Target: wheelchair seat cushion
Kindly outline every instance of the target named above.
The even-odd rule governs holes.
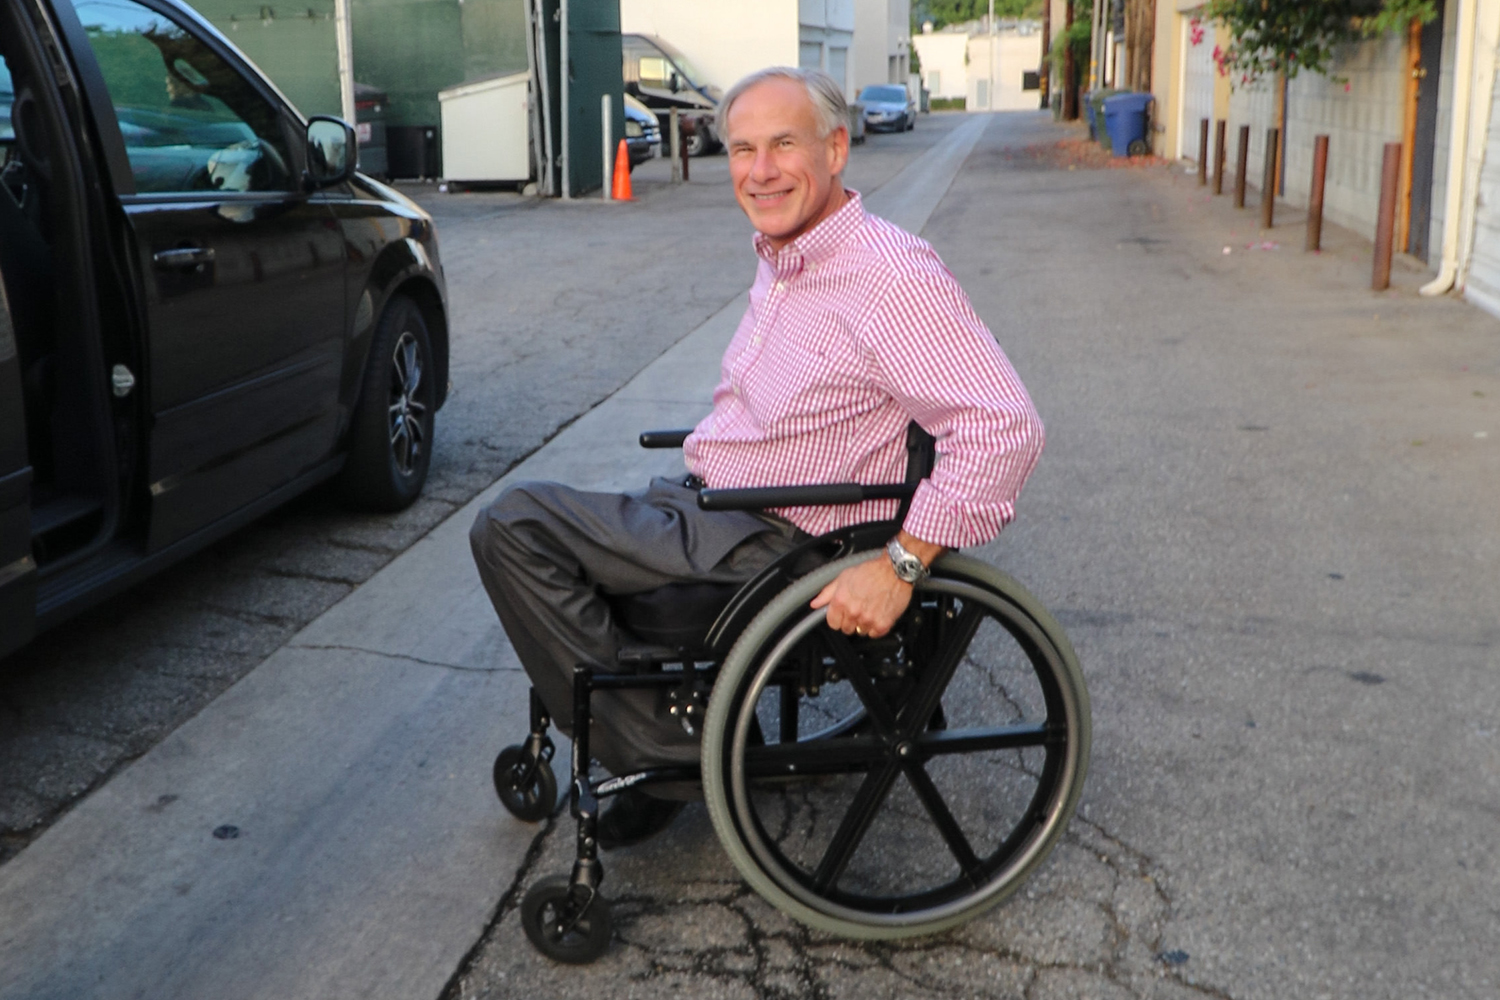
[[[741,588],[738,584],[685,583],[669,585],[641,593],[626,595],[611,595],[607,597],[620,624],[643,641],[676,649],[698,649],[719,614]]]

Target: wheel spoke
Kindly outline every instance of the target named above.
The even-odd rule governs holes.
[[[972,878],[979,868],[981,863],[938,789],[920,763],[912,762],[903,765],[903,771],[926,810],[936,825],[965,876]]]
[[[980,624],[982,616],[977,602],[966,602],[964,608],[953,621],[942,645],[920,673],[915,690],[907,701],[902,719],[904,738],[913,738],[925,728],[940,704],[941,698]]]
[[[842,633],[830,629],[825,632],[826,641],[846,677],[869,714],[870,719],[878,735],[888,741],[894,741],[897,733],[897,719],[869,677],[860,659]]]
[[[854,799],[830,842],[813,876],[814,889],[822,894],[831,889],[845,870],[887,796],[900,769],[893,761],[888,761],[885,766],[868,774],[855,795]]]
[[[919,736],[913,741],[925,757],[940,755],[974,753],[988,751],[1042,746],[1053,742],[1065,734],[1054,733],[1046,723],[1027,723],[1006,726],[954,731],[929,731]]]
[[[408,396],[414,395],[420,385],[422,373],[421,361],[416,340],[409,335],[402,348],[403,358],[403,370],[404,374],[403,387]]]
[[[841,773],[868,769],[871,765],[889,759],[889,747],[877,738],[865,736],[795,742],[791,741],[745,748],[745,772],[754,777],[760,777],[794,773],[799,774]]]

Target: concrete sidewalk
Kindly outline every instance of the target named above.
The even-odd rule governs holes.
[[[106,998],[416,998],[437,996],[481,933],[531,845],[536,830],[504,816],[489,785],[488,764],[498,747],[524,733],[527,685],[471,568],[466,535],[476,511],[508,480],[545,477],[591,488],[628,488],[681,467],[677,453],[641,452],[634,440],[640,428],[690,425],[706,411],[722,351],[744,308],[740,296],[614,394],[322,616],[197,716],[69,814],[0,871],[0,998]],[[972,116],[866,200],[871,210],[919,233],[991,118]]]

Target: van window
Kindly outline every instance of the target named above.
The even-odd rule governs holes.
[[[645,86],[658,89],[668,89],[671,72],[668,60],[663,57],[642,55],[638,61],[640,83]]]
[[[11,110],[15,99],[14,86],[11,74],[3,56],[0,56],[0,167],[9,158],[10,148],[15,143],[15,135],[12,125]]]
[[[130,0],[75,0],[75,5],[97,59],[117,115],[138,193],[287,191],[294,186],[278,111],[235,69],[171,19]]]

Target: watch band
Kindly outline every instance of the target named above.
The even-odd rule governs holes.
[[[917,556],[911,553],[902,546],[898,538],[891,538],[886,547],[886,552],[891,561],[896,576],[904,582],[915,584],[928,576],[930,571]]]

